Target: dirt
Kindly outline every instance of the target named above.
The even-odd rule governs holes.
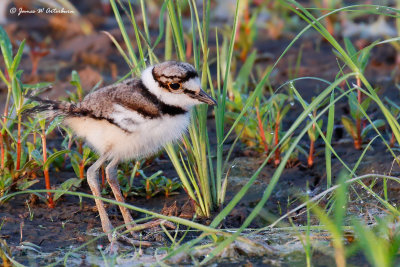
[[[0,217],[3,224],[0,231],[0,235],[14,251],[15,259],[24,264],[32,265],[32,261],[39,265],[54,262],[54,259],[61,259],[66,252],[89,241],[101,233],[101,227],[99,217],[93,201],[65,195],[54,209],[50,209],[42,202],[38,201],[34,204],[29,204],[31,195],[21,195],[0,206]],[[324,156],[319,156],[316,161],[316,167],[311,169],[299,165],[285,170],[264,209],[249,228],[263,227],[270,224],[280,215],[302,203],[306,194],[314,195],[325,189],[326,183],[324,169],[318,166],[324,162]],[[260,199],[271,178],[275,168],[269,165],[262,170],[258,179],[243,199],[223,223],[222,227],[233,228],[239,227]],[[228,201],[248,180],[262,160],[262,157],[235,157],[235,167],[231,172],[227,197]],[[387,173],[391,166],[391,158],[379,143],[365,158],[360,168],[360,173]],[[176,200],[180,208],[187,200],[185,193],[181,190],[179,195],[166,198],[161,195],[147,200],[141,197],[137,198],[128,198],[126,202],[151,211],[160,212],[166,203],[170,207]],[[93,263],[93,258],[99,257],[98,245],[108,246],[108,242],[105,237],[78,252],[76,257],[82,257],[82,263]],[[360,192],[361,198],[351,202],[349,210],[353,210],[355,215],[361,202],[364,209],[369,210],[373,215],[378,202],[369,195]],[[294,256],[298,253],[281,253],[285,256],[274,255],[262,259],[261,264],[277,261],[282,263],[304,262],[304,257]],[[335,149],[342,152],[343,158],[351,167],[359,156],[360,152],[356,152],[346,144],[335,145]],[[389,202],[395,205],[400,205],[398,194],[400,187],[397,183],[389,181]],[[116,205],[107,205],[107,210],[114,225],[121,225],[123,220]],[[72,176],[71,172],[52,173],[52,183],[57,184]],[[290,216],[296,225],[306,225],[304,209]],[[260,239],[268,243],[272,246],[278,246],[271,236],[280,236],[275,234],[266,233]],[[40,253],[28,252],[20,244],[36,244]],[[317,254],[313,256],[313,263],[321,262],[320,267],[324,265],[324,256]],[[334,176],[341,169],[338,160],[333,160]],[[77,191],[91,193],[85,182]],[[395,164],[391,175],[399,175],[400,169]],[[380,180],[374,188],[377,193],[382,190],[382,185]],[[168,246],[169,242],[164,240],[158,246]],[[293,238],[286,236],[277,239],[284,240],[289,240]],[[37,184],[34,188],[44,188],[44,184]],[[85,258],[86,250],[91,256],[90,260]],[[311,192],[307,192],[306,184],[310,184]],[[286,219],[280,226],[289,226]],[[134,214],[136,219],[144,216],[139,214]],[[158,169],[158,165],[153,162],[152,167]],[[375,211],[376,215],[381,215],[380,211]],[[334,259],[330,259],[333,267]]]
[[[77,25],[82,22],[63,17],[43,16],[38,19],[26,16],[20,18],[10,17],[10,22],[4,26],[15,44],[28,36],[34,36],[33,47],[49,36],[53,39],[46,47],[51,53],[40,60],[38,77],[30,77],[32,67],[27,55],[24,55],[21,68],[25,70],[24,78],[26,82],[31,79],[54,82],[53,89],[46,93],[47,97],[54,99],[67,95],[67,91],[73,89],[69,82],[71,70],[78,70],[84,88],[88,91],[102,79],[104,84],[110,84],[129,71],[117,50],[101,30],[109,30],[120,42],[121,36],[116,23],[110,14],[105,20],[100,14],[92,13],[83,17],[91,22],[95,29],[90,35],[84,35]],[[0,238],[5,240],[11,249],[16,260],[23,264],[41,266],[61,259],[66,252],[89,241],[101,233],[100,221],[93,200],[64,195],[53,210],[41,201],[32,201],[32,195],[19,195],[0,205]],[[285,170],[265,207],[250,227],[255,228],[266,226],[288,211],[302,203],[306,194],[313,196],[324,190],[326,185],[324,146],[320,139],[316,145],[315,167],[307,168],[305,156],[300,155],[298,160]],[[298,76],[317,76],[332,82],[339,69],[330,45],[316,35],[311,34],[303,38],[278,65],[271,80],[272,86],[277,87],[289,79],[288,68],[295,60],[301,48],[303,54]],[[396,66],[394,49],[389,45],[382,45],[372,50],[372,60],[366,71],[366,75],[373,87],[381,87],[379,94],[395,100],[399,98],[399,92],[393,82],[398,77],[391,75]],[[263,154],[250,150],[240,143],[233,153],[226,204],[243,187],[265,158]],[[261,198],[263,193],[276,169],[273,165],[269,163],[261,172],[257,180],[243,199],[222,224],[222,227],[232,228],[239,227]],[[398,176],[400,172],[399,166],[393,163],[393,158],[379,137],[373,143],[365,155],[356,174],[375,173],[383,173]],[[337,103],[333,141],[333,146],[342,159],[351,168],[355,165],[362,152],[354,149],[352,141],[341,125],[340,120],[341,115],[350,113],[345,101]],[[255,44],[260,54],[268,53],[269,59],[257,60],[257,66],[263,69],[275,61],[292,39],[289,35],[277,40],[264,39],[261,33]],[[188,200],[184,191],[180,190],[178,195],[167,198],[161,195],[146,199],[142,197],[128,198],[128,203],[159,213],[165,205],[170,206],[176,201],[178,207],[182,207]],[[79,251],[70,259],[71,263],[85,266],[98,261],[100,256],[97,245],[109,245],[105,237]],[[284,256],[274,255],[261,259],[252,259],[253,266],[267,266],[279,263],[285,266],[296,263],[304,263],[303,253],[299,258],[290,253]],[[323,89],[324,85],[314,81],[305,80],[296,82],[296,87],[307,101]],[[176,174],[166,155],[162,155],[159,159],[153,160],[146,170],[149,174],[159,169],[163,170],[167,177],[175,177]],[[360,192],[360,199],[354,195],[349,211],[353,210],[363,201],[363,207],[372,211],[378,203],[370,195]],[[51,172],[52,184],[55,186],[76,175],[69,166],[60,172]],[[399,183],[388,181],[388,199],[391,204],[400,205]],[[315,266],[334,266],[334,258],[326,258],[322,252],[314,254],[313,259]],[[123,221],[116,205],[107,205],[107,209],[114,225],[120,225]],[[296,104],[291,110],[283,125],[287,129],[303,110]],[[295,224],[304,225],[306,221],[303,209],[291,216]],[[332,163],[334,181],[343,167],[339,160],[334,157]],[[373,105],[370,111],[372,118],[383,118]],[[72,1],[83,11],[90,8],[91,4],[80,4],[76,1]],[[91,193],[85,181],[77,191]],[[354,264],[362,262],[367,266],[363,257],[359,255],[354,258]],[[374,188],[376,192],[382,192],[382,181],[378,181]],[[44,188],[44,181],[41,179],[32,189]],[[5,91],[0,91],[0,107],[2,108]],[[272,245],[271,237],[267,234],[261,238]],[[304,148],[308,145],[308,139],[304,138],[301,143]],[[71,23],[70,29],[61,28],[66,23]],[[229,266],[230,263],[221,262],[219,266]],[[214,134],[214,127],[211,126],[211,141]],[[168,246],[169,242],[163,241],[160,246]],[[143,214],[135,214],[134,218],[142,218]],[[371,184],[372,178],[365,181],[367,185]],[[152,36],[156,37],[156,32],[151,28]],[[248,260],[243,260],[241,264],[246,265]],[[386,131],[388,141],[391,133]],[[288,225],[287,219],[281,225]],[[154,253],[151,249],[146,255]],[[358,190],[359,186],[354,186],[354,190]]]

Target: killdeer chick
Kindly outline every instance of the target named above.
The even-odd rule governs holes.
[[[99,155],[99,159],[87,170],[87,181],[94,196],[100,197],[100,188],[98,178],[98,171],[103,163],[109,162],[105,170],[107,180],[117,201],[124,202],[116,175],[116,168],[119,162],[127,160],[145,158],[157,152],[167,144],[178,140],[186,130],[190,122],[190,112],[192,107],[204,103],[215,106],[216,101],[202,90],[197,72],[193,66],[187,63],[171,61],[167,61],[147,68],[142,73],[141,79],[128,79],[121,83],[104,87],[87,95],[82,102],[76,104],[32,98],[40,103],[33,111],[45,113],[45,116],[53,118],[59,116],[63,117],[63,123],[72,129],[77,136],[84,138]],[[112,240],[112,226],[103,203],[100,199],[94,199],[100,216],[103,231],[107,233],[110,243]],[[134,222],[127,208],[120,206],[121,213],[128,229],[132,229]]]

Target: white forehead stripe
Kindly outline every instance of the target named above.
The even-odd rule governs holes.
[[[188,90],[195,92],[199,92],[201,85],[199,77],[195,77],[190,79],[183,84],[183,87]]]
[[[153,67],[149,67],[142,72],[142,81],[148,90],[155,95],[158,99],[166,104],[175,106],[183,108],[189,108],[193,106],[202,103],[197,100],[190,97],[183,93],[176,93],[170,92],[160,87],[158,83],[154,78],[152,72]],[[196,92],[200,89],[200,79],[193,78],[182,84],[185,89],[190,90]],[[189,86],[187,85],[189,82]]]

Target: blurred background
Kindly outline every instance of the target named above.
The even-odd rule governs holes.
[[[109,84],[129,73],[129,68],[110,38],[111,34],[126,52],[126,48],[108,0],[89,0],[85,1],[71,0],[0,0],[0,23],[8,34],[16,50],[23,39],[27,41],[20,67],[23,71],[23,83],[51,82],[54,86],[46,95],[53,99],[66,95],[73,88],[70,84],[71,71],[75,69],[79,73],[84,90],[89,90],[98,83]],[[287,45],[306,24],[278,1],[266,0],[242,0],[239,17],[240,26],[236,35],[235,54],[233,70],[238,68],[252,52],[256,51],[256,71],[262,72],[277,59]],[[351,38],[359,50],[376,40],[398,36],[399,26],[396,27],[395,14],[391,9],[376,11],[385,12],[390,16],[360,12],[338,12],[322,21],[330,33],[340,40]],[[270,82],[277,85],[292,77],[300,50],[302,54],[296,75],[301,76],[317,75],[330,80],[336,75],[337,64],[332,50],[316,32],[309,31],[279,65],[271,77]],[[212,0],[211,4],[210,35],[210,55],[215,54],[215,27],[218,27],[220,36],[228,34],[233,21],[236,0]],[[384,0],[349,1],[341,0],[332,0],[314,1],[298,1],[317,16],[350,4],[376,4],[396,8],[396,1]],[[399,53],[400,49],[399,43],[394,42],[376,47],[372,54],[372,65],[392,72],[400,61]],[[149,34],[153,44],[161,32],[159,24],[167,14],[160,14],[163,1],[155,0],[145,0]],[[183,14],[182,21],[188,48],[187,54],[191,54],[191,31],[190,12],[187,1],[180,1]],[[130,21],[124,14],[129,9],[126,1],[120,1],[120,10],[130,37],[134,40],[134,30]],[[131,1],[133,10],[139,29],[143,29],[143,20],[139,1]],[[154,51],[162,60],[164,53],[165,45],[162,39]],[[0,103],[4,102],[6,90],[4,84],[0,89]],[[4,70],[4,63],[1,57],[0,66]],[[200,9],[203,1],[196,1]],[[380,82],[385,82],[384,76]]]

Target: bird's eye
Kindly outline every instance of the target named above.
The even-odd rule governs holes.
[[[170,83],[169,85],[170,89],[175,90],[177,90],[181,88],[181,84],[179,83]]]

